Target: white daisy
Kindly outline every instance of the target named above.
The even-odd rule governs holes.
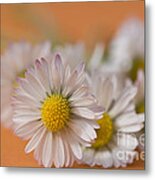
[[[17,77],[22,76],[27,67],[29,67],[33,62],[36,58],[44,56],[44,57],[48,57],[50,54],[50,44],[51,43],[47,42],[33,46],[30,44],[26,42],[18,42],[20,43],[15,43],[11,44],[1,57],[1,120],[4,125],[8,127],[12,126],[12,112],[11,97],[13,94],[13,90],[16,85],[16,81]]]
[[[96,77],[93,77],[93,84],[92,86],[94,93],[97,97],[100,105],[105,107],[105,112],[102,118],[98,120],[98,124],[100,125],[100,129],[96,130],[97,134],[97,138],[93,141],[91,147],[87,148],[83,148],[83,158],[82,162],[92,166],[97,165],[103,166],[104,168],[108,168],[113,166],[117,168],[120,167],[125,167],[128,163],[132,163],[136,154],[136,151],[134,151],[138,144],[137,137],[133,134],[139,131],[143,128],[144,114],[136,114],[134,110],[135,107],[133,103],[133,100],[137,92],[136,87],[130,86],[126,86],[119,95],[116,93],[119,85],[117,80],[115,76],[107,78],[104,78],[96,73]]]
[[[15,130],[15,133],[22,138],[26,139],[30,139],[24,151],[28,153],[34,150],[34,155],[38,162],[46,167],[50,167],[53,165],[56,167],[71,166],[75,159],[82,159],[82,154],[81,145],[86,146],[90,146],[90,142],[96,137],[96,133],[94,129],[99,127],[95,120],[102,117],[103,113],[103,109],[96,104],[96,99],[94,98],[85,82],[84,64],[82,63],[73,70],[68,66],[65,67],[62,62],[60,55],[58,53],[49,63],[45,59],[37,60],[35,63],[34,68],[29,69],[25,74],[25,79],[20,78],[19,82],[19,86],[16,91],[13,104],[14,104],[14,115],[13,120],[17,126]]]
[[[132,66],[136,66],[143,67],[144,61],[144,25],[139,19],[133,18],[134,19],[130,19],[124,23],[118,31],[116,35],[113,39],[110,45],[109,54],[109,61],[108,63],[113,65],[112,68],[114,67],[115,69],[123,71],[128,71],[130,70]]]

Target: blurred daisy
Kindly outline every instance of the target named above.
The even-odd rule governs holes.
[[[138,144],[137,137],[133,134],[139,131],[143,128],[144,114],[135,114],[133,100],[137,92],[137,88],[129,85],[124,88],[121,93],[117,94],[117,86],[119,86],[119,82],[115,76],[107,78],[104,78],[96,73],[96,77],[93,77],[93,86],[92,86],[94,93],[97,97],[100,105],[105,107],[105,112],[102,118],[98,120],[98,124],[100,125],[100,129],[96,130],[97,134],[97,138],[93,141],[91,147],[87,148],[83,148],[83,158],[82,162],[92,166],[97,165],[103,166],[104,168],[108,168],[113,166],[117,168],[120,167],[125,167],[128,163],[132,163],[136,154],[136,151],[134,151]]]
[[[95,128],[99,127],[95,120],[102,117],[103,113],[103,109],[96,104],[96,100],[90,92],[88,87],[85,83],[85,79],[84,64],[82,63],[73,70],[68,66],[65,67],[62,62],[60,55],[58,53],[51,62],[47,62],[44,58],[35,62],[34,68],[29,69],[25,74],[25,79],[20,78],[19,82],[19,86],[16,91],[16,95],[14,98],[14,115],[13,120],[17,125],[15,132],[17,135],[25,139],[30,139],[24,151],[28,153],[34,150],[34,154],[39,163],[44,165],[46,167],[51,167],[53,164],[56,167],[71,166],[75,159],[82,159],[82,154],[81,145],[86,146],[90,146],[90,143],[96,136]]]
[[[12,111],[11,98],[13,94],[13,89],[14,89],[16,85],[16,81],[17,77],[22,76],[23,76],[24,72],[28,66],[29,67],[32,64],[35,59],[43,56],[44,57],[48,57],[50,54],[50,50],[51,46],[49,42],[44,42],[44,43],[33,46],[30,44],[26,42],[18,42],[20,43],[15,43],[11,44],[1,57],[1,120],[4,125],[8,127],[10,127],[12,123]]]
[[[124,23],[118,31],[116,35],[112,41],[110,45],[109,54],[109,64],[112,64],[115,69],[127,72],[128,71],[132,69],[131,74],[130,72],[131,78],[135,80],[137,72],[137,69],[143,69],[144,67],[144,25],[139,19],[133,18],[134,19],[130,19]]]

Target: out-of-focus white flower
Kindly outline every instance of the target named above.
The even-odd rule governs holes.
[[[113,66],[116,70],[126,71],[130,70],[134,62],[135,58],[139,58],[138,59],[143,61],[144,59],[144,26],[142,22],[138,19],[134,18],[125,22],[121,27],[116,34],[116,35],[112,40],[109,51],[109,64]]]
[[[75,159],[82,159],[82,151],[80,146],[90,146],[90,142],[96,137],[95,129],[99,127],[95,120],[103,116],[103,109],[97,105],[95,97],[91,94],[88,86],[85,82],[85,78],[84,63],[80,64],[72,70],[69,65],[64,66],[60,55],[56,54],[52,60],[48,62],[44,59],[38,60],[35,63],[34,68],[30,68],[25,74],[25,78],[20,78],[18,87],[16,90],[13,103],[14,107],[14,113],[13,120],[16,124],[15,133],[20,137],[26,139],[30,139],[24,151],[28,153],[34,150],[34,154],[39,163],[44,165],[46,167],[51,167],[53,164],[56,167],[71,166]]]
[[[26,42],[18,42],[20,43],[16,43],[10,44],[10,45],[1,57],[1,121],[5,126],[10,127],[12,123],[12,107],[11,98],[13,94],[13,91],[16,85],[16,81],[18,77],[23,75],[24,72],[34,61],[35,60],[40,57],[49,57],[50,55],[50,50],[51,46],[49,42],[44,42],[44,43],[33,46],[30,43]]]
[[[92,142],[92,146],[88,148],[83,148],[83,158],[82,162],[83,162],[92,166],[96,165],[100,165],[104,167],[104,168],[108,168],[113,166],[117,168],[120,167],[124,167],[133,162],[136,154],[135,148],[138,146],[138,141],[136,137],[135,133],[140,131],[144,126],[143,121],[144,123],[144,114],[135,114],[135,106],[133,102],[137,92],[137,88],[131,85],[126,85],[118,95],[117,91],[119,89],[119,79],[116,78],[116,76],[113,76],[106,78],[96,72],[96,77],[93,76],[92,81],[92,89],[94,93],[97,98],[100,105],[105,107],[105,112],[102,118],[98,120],[98,124],[100,125],[100,129],[96,130],[97,134],[97,138]]]

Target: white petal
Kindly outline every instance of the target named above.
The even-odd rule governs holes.
[[[58,142],[58,147],[57,152],[58,158],[57,156],[59,163],[59,167],[63,167],[64,165],[65,158],[64,149],[63,139],[62,138],[64,137],[58,136],[58,140],[57,138]]]
[[[115,141],[117,146],[127,150],[133,150],[138,146],[138,142],[137,138],[133,135],[129,134],[120,133],[114,138],[116,138]]]
[[[88,96],[90,97],[84,97],[81,99],[76,100],[72,102],[71,103],[72,106],[75,107],[88,106],[89,106],[95,102],[95,98],[92,96]]]
[[[48,63],[45,59],[41,58],[41,62],[38,60],[36,60],[35,65],[36,74],[38,78],[46,90],[46,91],[49,95],[51,92],[52,87],[53,89],[52,77],[51,72],[50,63]]]
[[[83,157],[83,161],[87,164],[91,165],[93,161],[94,157],[94,150],[91,148],[86,148],[85,150],[84,148]]]
[[[108,110],[113,98],[114,98],[113,95],[114,88],[112,80],[111,80],[107,78],[103,83],[102,86],[104,87],[99,88],[99,93],[101,98],[100,101],[100,103],[101,101],[106,110]]]
[[[94,120],[96,118],[95,113],[87,108],[77,107],[72,109],[74,110],[72,112],[77,115],[83,117],[87,119],[93,119]]]
[[[117,118],[116,119],[114,122],[116,127],[119,128],[126,126],[129,126],[135,124],[139,124],[143,122],[144,122],[144,114],[137,114],[133,112],[128,112],[130,113],[125,113],[121,115]]]
[[[63,134],[63,139],[64,147],[65,161],[65,165],[66,167],[70,166],[70,154],[71,154],[68,142],[66,140],[67,138],[64,132]]]
[[[77,141],[73,135],[71,137],[70,134],[71,133],[67,132],[67,137],[69,144],[70,147],[72,152],[77,159],[81,159],[82,157],[82,150],[80,146],[79,142],[77,142]]]
[[[43,165],[46,167],[51,167],[52,163],[52,132],[50,132],[48,131],[46,135],[43,147],[42,158]]]
[[[15,114],[13,118],[13,121],[16,123],[24,122],[22,123],[26,122],[30,122],[34,121],[39,120],[41,119],[41,115],[37,113],[36,114],[34,113],[30,114],[29,113],[21,115],[19,114]]]
[[[43,99],[43,97],[39,95],[41,94],[37,93],[36,87],[35,89],[34,89],[29,82],[25,79],[20,79],[19,82],[21,86],[21,87],[23,90],[23,91],[36,99],[40,100],[39,101]]]
[[[33,74],[32,74],[27,71],[25,74],[25,77],[30,84],[32,88],[36,91],[38,91],[36,93],[41,97],[42,97],[43,100],[46,96],[46,90],[42,84],[39,80],[38,77]]]
[[[113,118],[115,117],[127,108],[127,107],[136,94],[137,93],[137,89],[133,87],[129,88],[125,88],[123,94],[117,99],[115,104],[109,112],[110,116]]]
[[[92,55],[91,56],[90,61],[89,59],[90,64],[90,68],[93,69],[98,68],[100,63],[101,63],[102,58],[104,53],[104,45],[100,43],[101,44],[98,44],[96,45]]]
[[[80,138],[85,140],[86,141],[90,142],[92,140],[96,138],[96,133],[94,129],[90,124],[85,122],[83,119],[83,121],[73,120],[75,121],[71,121],[69,124],[70,128],[74,131],[76,135],[80,137]]]
[[[59,134],[55,134],[55,146],[54,161],[54,165],[58,168],[63,166],[64,164],[65,157],[64,154],[64,145],[62,140]]]
[[[97,165],[102,165],[103,158],[102,155],[102,151],[97,151],[95,154],[94,159],[94,163]]]
[[[72,151],[77,159],[81,159],[82,157],[82,151],[80,145],[75,143],[71,143],[70,146]]]
[[[15,133],[16,135],[25,139],[27,139],[34,135],[37,130],[43,125],[42,121],[34,121],[32,122],[21,123],[17,125],[16,125],[15,129]]]
[[[144,126],[144,124],[135,124],[137,125],[133,125],[125,127],[120,128],[119,131],[122,132],[131,133],[140,131]]]
[[[31,139],[26,146],[25,151],[27,153],[28,153],[34,150],[38,145],[42,139],[46,131],[46,128],[44,127],[42,127],[39,129],[38,130]]]
[[[112,167],[113,163],[113,160],[112,155],[110,151],[108,149],[104,148],[105,149],[101,151],[103,151],[102,154],[102,166],[106,168]]]

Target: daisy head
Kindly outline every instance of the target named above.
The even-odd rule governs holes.
[[[116,35],[113,39],[110,45],[109,52],[109,59],[115,68],[125,72],[131,70],[132,68],[132,72],[130,74],[132,78],[136,77],[137,70],[134,74],[133,70],[134,71],[138,68],[144,68],[144,25],[139,19],[135,18],[132,18],[130,19],[124,23],[122,25],[118,31],[117,31]]]
[[[30,44],[26,42],[18,42],[20,43],[16,43],[10,44],[10,45],[1,57],[1,109],[1,120],[4,125],[8,127],[12,126],[12,111],[11,98],[13,94],[13,91],[17,84],[16,82],[17,78],[24,75],[24,71],[30,66],[31,66],[33,62],[35,59],[43,56],[46,57],[50,56],[50,48],[51,46],[49,42],[47,42],[33,46]]]
[[[34,155],[38,162],[46,167],[50,167],[53,165],[56,167],[71,166],[76,159],[82,159],[82,153],[81,146],[90,146],[90,142],[96,137],[96,133],[95,128],[99,128],[95,120],[101,118],[103,113],[103,108],[98,106],[95,97],[91,94],[88,86],[85,82],[84,64],[82,63],[72,70],[69,65],[64,67],[60,54],[56,54],[51,62],[44,59],[36,60],[34,67],[29,69],[25,74],[25,78],[20,78],[18,87],[16,90],[13,103],[14,107],[14,113],[13,120],[16,124],[15,133],[22,138],[26,139],[30,139],[24,151],[28,153],[34,150]]]
[[[133,100],[137,92],[136,87],[128,86],[124,87],[122,91],[118,94],[117,92],[119,84],[119,82],[115,76],[107,77],[109,78],[104,78],[96,73],[96,77],[92,80],[93,84],[92,88],[98,100],[100,106],[105,106],[105,112],[102,118],[98,119],[98,123],[100,128],[96,130],[97,137],[92,143],[91,147],[83,148],[83,162],[92,166],[97,165],[103,166],[104,168],[113,167],[111,166],[118,167],[125,167],[128,163],[132,163],[137,152],[134,151],[138,144],[136,137],[134,134],[142,129],[144,125],[143,124],[144,118],[143,114],[135,114]]]

